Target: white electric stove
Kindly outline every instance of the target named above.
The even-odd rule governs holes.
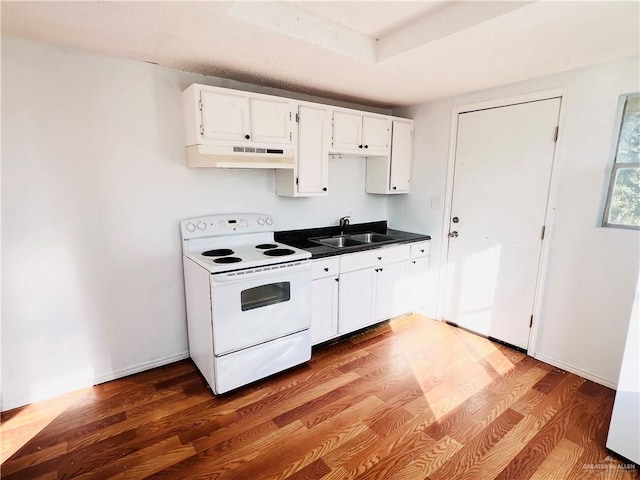
[[[184,273],[190,355],[216,395],[221,394],[309,360],[311,355],[310,310],[311,285],[309,252],[275,242],[272,216],[263,214],[223,214],[188,219],[181,222]]]

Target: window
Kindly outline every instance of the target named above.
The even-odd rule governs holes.
[[[634,94],[621,96],[621,109],[620,126],[617,137],[614,160],[603,220],[603,226],[634,229],[640,229],[640,94]]]
[[[241,291],[241,310],[245,311],[285,302],[290,300],[290,282],[279,282],[260,286]]]

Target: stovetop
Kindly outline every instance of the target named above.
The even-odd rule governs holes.
[[[212,273],[218,273],[308,259],[312,255],[307,251],[274,241],[273,221],[270,216],[262,214],[224,214],[188,219],[181,222],[183,246],[183,254]]]

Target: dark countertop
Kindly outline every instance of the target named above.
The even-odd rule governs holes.
[[[391,238],[390,242],[380,242],[340,248],[336,248],[315,243],[310,239],[335,236],[341,234],[339,226],[333,226],[298,230],[278,231],[273,234],[275,241],[308,251],[312,254],[312,259],[334,256],[342,254],[372,249],[387,245],[429,240],[432,238],[428,235],[408,232],[392,229],[388,229],[386,221],[379,221],[349,225],[343,234],[347,235],[368,232],[383,234]]]

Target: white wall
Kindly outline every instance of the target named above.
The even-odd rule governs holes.
[[[416,118],[412,194],[389,198],[364,194],[364,159],[330,160],[330,196],[322,198],[295,199],[276,197],[273,171],[186,169],[179,92],[193,82],[241,88],[250,88],[230,81],[165,69],[143,63],[107,58],[6,38],[2,42],[2,410],[187,356],[187,348],[178,221],[189,216],[233,211],[261,211],[273,214],[279,230],[335,224],[342,215],[351,214],[354,223],[388,218],[392,227],[432,234],[431,278],[433,288],[437,282],[443,209],[431,207],[432,195],[443,196],[445,190],[451,107],[551,88],[566,87],[566,112],[561,139],[559,191],[537,351],[539,357],[607,384],[616,384],[638,267],[638,232],[598,228],[610,161],[610,146],[618,94],[638,90],[638,59],[573,72],[427,104],[405,111]],[[435,315],[435,291],[432,287],[427,314]]]
[[[399,112],[415,118],[414,157],[411,196],[391,198],[387,209],[393,227],[422,231],[433,235],[430,302],[426,313],[436,315],[438,269],[441,261],[443,207],[431,208],[432,195],[445,195],[452,107],[560,88],[565,91],[556,175],[558,192],[553,204],[554,216],[549,248],[549,260],[535,352],[536,357],[606,385],[616,386],[639,267],[640,234],[635,231],[599,227],[611,165],[611,145],[614,138],[616,112],[619,95],[640,90],[638,58],[635,58],[429,103]]]
[[[14,39],[2,39],[2,409],[7,409],[187,356],[179,220],[203,214],[251,211],[273,214],[277,229],[303,228],[336,224],[339,217],[350,214],[354,223],[386,219],[386,198],[364,194],[364,159],[330,160],[329,197],[292,199],[275,196],[274,171],[187,169],[183,141],[180,92],[194,82],[248,89],[234,82],[166,69],[144,63],[101,57]],[[279,93],[273,90],[260,89],[264,93]]]

